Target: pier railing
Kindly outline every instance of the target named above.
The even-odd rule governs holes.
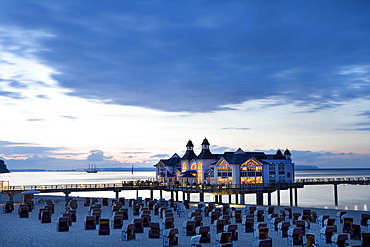
[[[17,191],[36,190],[42,192],[54,192],[75,191],[96,191],[113,190],[117,189],[118,190],[135,190],[140,189],[138,190],[149,189],[154,189],[159,187],[159,183],[152,182],[138,183],[133,182],[127,183],[124,182],[120,183],[112,183],[90,184],[70,184],[48,185],[36,185],[14,186],[8,186],[8,189],[5,191]]]
[[[115,191],[128,190],[154,190],[177,191],[181,191],[189,193],[196,193],[200,192],[209,193],[248,193],[263,192],[279,190],[285,190],[289,188],[301,188],[304,186],[300,183],[268,183],[236,185],[231,184],[221,185],[209,185],[201,184],[203,185],[175,184],[170,184],[154,182],[141,182],[123,181],[122,183],[80,184],[70,184],[48,185],[36,185],[14,186],[9,186],[5,191],[3,188],[3,193],[18,193],[29,190],[36,190],[42,193],[59,192],[70,192],[93,191],[106,191],[111,190]]]
[[[351,178],[321,178],[301,179],[296,179],[295,182],[298,183],[302,183],[306,185],[312,184],[310,185],[318,184],[316,185],[325,184],[369,184],[370,182],[370,177],[353,177]]]
[[[199,185],[181,184],[170,184],[154,182],[135,181],[123,181],[120,183],[109,183],[87,184],[70,184],[48,185],[35,185],[13,186],[7,186],[7,189],[2,188],[2,193],[19,193],[28,190],[36,190],[42,193],[59,192],[71,192],[94,191],[105,191],[112,190],[110,191],[133,190],[155,190],[178,191],[183,191],[189,193],[203,192],[206,193],[245,193],[268,192],[279,190],[286,190],[292,188],[302,188],[306,185],[313,185],[332,184],[336,185],[341,184],[353,184],[370,185],[370,177],[356,177],[352,178],[323,178],[301,179],[296,179],[294,183],[286,183],[282,182],[274,183],[248,184],[237,185],[233,184],[217,185],[209,185],[203,184]]]

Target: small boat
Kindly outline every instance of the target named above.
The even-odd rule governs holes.
[[[98,172],[96,168],[96,165],[90,164],[89,163],[89,167],[88,170],[85,171],[88,173],[97,173]]]

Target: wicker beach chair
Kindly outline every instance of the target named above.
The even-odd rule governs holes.
[[[169,218],[164,218],[163,221],[163,227],[164,225],[163,229],[169,229],[174,228],[174,218],[172,217],[167,217]]]
[[[290,222],[288,221],[285,221],[278,223],[278,236],[281,238],[287,238],[288,236],[288,231],[290,227]]]
[[[164,230],[163,237],[163,247],[167,247],[176,246],[178,245],[178,240],[177,233],[178,235],[178,230],[177,228],[174,228],[170,229]]]
[[[231,234],[230,232],[221,232],[216,235],[215,246],[216,247],[232,247]]]
[[[346,240],[347,242],[348,238],[348,234],[342,233],[338,233],[340,234],[334,234],[332,237],[332,245],[330,246],[335,247],[343,247],[347,246]]]
[[[257,240],[253,242],[253,247],[270,247],[274,246],[272,244],[272,239],[265,239],[261,240]]]
[[[98,235],[110,235],[110,228],[109,219],[100,219],[99,222],[99,228]]]
[[[122,227],[122,241],[128,241],[136,239],[135,228],[135,224],[127,224]]]
[[[52,215],[50,210],[45,210],[41,212],[41,223],[51,223],[51,217]]]
[[[250,218],[244,217],[242,220],[242,231],[246,233],[249,232],[253,232],[254,230],[254,220],[253,216]]]
[[[230,232],[231,234],[231,240],[233,241],[237,241],[238,239],[238,225],[234,224],[230,224],[232,225],[225,225],[224,228],[224,232]]]
[[[237,208],[234,212],[233,210],[233,214],[234,222],[237,223],[242,223],[242,210],[238,209]]]
[[[193,220],[188,220],[184,222],[183,223],[183,228],[182,235],[185,236],[193,236],[197,233],[195,232],[196,226],[196,222]]]
[[[216,234],[219,233],[223,232],[225,224],[226,225],[227,225],[227,221],[224,219],[219,219],[215,221],[214,224],[214,231]]]
[[[253,233],[254,238],[261,239],[267,239],[268,237],[268,227],[267,223],[263,223],[259,222],[261,223],[255,223],[253,228],[254,230],[254,235]]]
[[[135,219],[134,218],[132,222],[135,226],[135,233],[142,233],[144,232],[143,219],[139,218]]]
[[[86,216],[85,223],[85,230],[96,230],[96,216]]]
[[[67,217],[60,217],[58,220],[57,227],[57,231],[60,232],[64,232],[69,231],[69,226],[70,226],[69,222],[69,218]]]
[[[209,243],[211,242],[210,227],[211,226],[200,226],[196,228],[196,234],[201,236],[199,242],[202,243]]]
[[[160,223],[151,222],[150,224],[149,222],[149,228],[150,228],[148,232],[148,237],[151,238],[160,238]]]
[[[298,227],[295,227],[288,230],[288,239],[287,237],[288,245],[292,246],[297,245],[303,246],[303,232],[302,228]]]

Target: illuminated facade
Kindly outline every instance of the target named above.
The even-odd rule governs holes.
[[[189,140],[186,146],[186,153],[180,158],[176,153],[169,159],[162,159],[155,165],[157,181],[170,184],[193,184],[244,185],[275,183],[289,183],[294,181],[294,164],[291,158],[291,154],[289,150],[285,150],[284,154],[279,150],[274,154],[266,154],[263,152],[245,152],[240,148],[235,152],[226,152],[222,154],[212,154],[210,150],[210,145],[207,139],[204,139],[202,143],[202,150],[200,154],[196,155],[193,150],[194,144]]]

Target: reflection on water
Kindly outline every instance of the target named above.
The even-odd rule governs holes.
[[[122,183],[122,181],[151,180],[155,180],[155,171],[151,172],[115,172],[100,172],[96,173],[76,172],[16,172],[4,174],[0,174],[0,181],[9,181],[11,186],[23,185],[82,184]],[[335,208],[334,201],[334,190],[333,185],[312,185],[298,190],[298,206],[306,207]],[[339,209],[352,210],[362,210],[367,211],[370,203],[369,185],[338,185]],[[340,177],[370,177],[370,169],[320,169],[318,170],[297,170],[295,175],[297,179],[310,178],[320,178],[325,177],[329,178]],[[77,196],[92,197],[115,197],[115,193],[113,192],[87,192],[71,193],[70,196],[77,197]],[[150,197],[150,191],[133,191],[121,191],[118,196],[129,198],[134,198],[137,196],[144,197]],[[281,191],[281,205],[290,206],[289,190]],[[256,198],[254,194],[248,194],[244,196],[246,204],[255,204]],[[209,194],[205,194],[204,201],[214,201],[214,196]],[[199,195],[194,193],[190,199],[193,201],[199,201]],[[272,204],[276,204],[277,200],[276,193],[272,193]],[[224,195],[221,200],[228,203],[230,198],[228,195]],[[178,195],[179,200],[186,199],[181,191]],[[163,192],[163,197],[170,198],[170,192]],[[234,194],[231,197],[231,203],[235,203],[237,199]],[[154,191],[154,197],[159,199],[159,191]],[[267,203],[267,195],[264,195],[264,202]],[[56,195],[64,195],[60,193]],[[239,203],[241,198],[238,198]]]

